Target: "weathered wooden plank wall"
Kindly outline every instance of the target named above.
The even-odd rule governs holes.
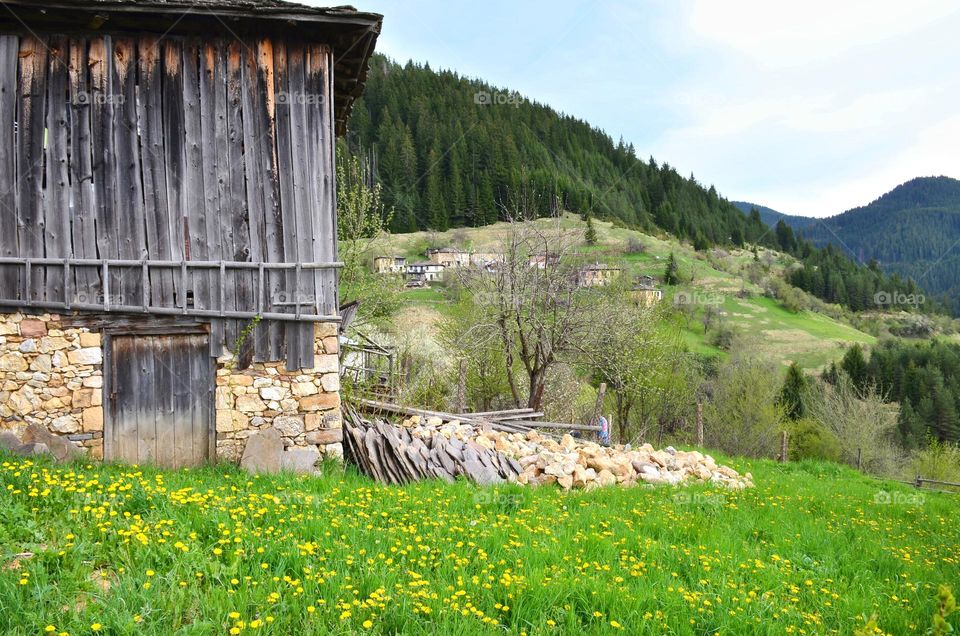
[[[89,37],[0,35],[0,257],[242,261],[255,263],[331,262],[336,260],[334,169],[333,66],[329,47],[264,38],[208,40],[130,33]],[[111,305],[336,315],[336,271],[294,271],[191,270],[185,289],[179,271],[136,267],[111,268],[107,300]],[[24,267],[0,264],[0,300],[101,303],[106,292],[100,268],[33,265],[28,278]],[[254,333],[254,360],[286,360],[288,366],[309,367],[313,357],[312,324],[262,321]],[[234,319],[211,319],[211,352],[232,347],[245,324]]]

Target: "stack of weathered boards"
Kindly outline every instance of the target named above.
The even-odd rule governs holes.
[[[517,461],[495,450],[487,448],[472,441],[446,437],[438,432],[425,439],[413,436],[408,429],[394,426],[386,422],[364,420],[355,413],[349,413],[344,419],[343,451],[345,461],[353,464],[366,475],[385,484],[403,484],[424,479],[438,478],[451,482],[460,476],[482,485],[516,481],[522,470]]]

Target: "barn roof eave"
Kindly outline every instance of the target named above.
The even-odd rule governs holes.
[[[327,44],[332,47],[334,62],[334,103],[337,135],[344,134],[354,101],[362,94],[372,54],[381,29],[383,16],[375,13],[360,12],[349,6],[321,8],[277,0],[3,0],[4,11],[0,11],[0,32],[59,32],[66,33],[130,31],[158,32],[163,34],[209,36],[213,31],[229,37],[243,34],[276,35]]]

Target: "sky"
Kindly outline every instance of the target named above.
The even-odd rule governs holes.
[[[945,175],[960,178],[960,3],[955,0],[803,0],[684,0],[590,1],[490,0],[482,2],[415,0],[352,0],[357,9],[385,14],[377,50],[402,63],[410,59],[485,80],[585,120],[634,145],[640,157],[654,156],[733,200],[749,200],[789,214],[826,217],[872,201],[899,184],[917,176]]]

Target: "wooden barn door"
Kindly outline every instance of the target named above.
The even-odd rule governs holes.
[[[215,456],[214,393],[214,366],[209,353],[208,334],[173,334],[111,335],[108,339],[107,415],[104,433],[104,459],[141,464],[149,463],[167,467],[197,466],[211,459]]]

